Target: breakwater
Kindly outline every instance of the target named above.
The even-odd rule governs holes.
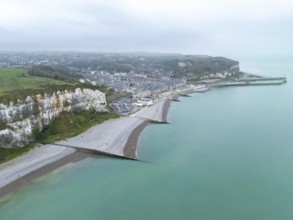
[[[268,78],[270,77],[266,77],[262,78],[240,79],[236,81],[228,82],[221,82],[213,84],[210,85],[213,87],[224,87],[241,86],[257,86],[276,85],[281,85],[287,83],[287,78],[285,77],[274,77]]]

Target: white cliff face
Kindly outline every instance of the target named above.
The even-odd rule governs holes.
[[[35,132],[40,132],[44,125],[48,124],[59,115],[64,112],[87,110],[94,110],[97,112],[106,112],[106,99],[105,94],[97,90],[85,89],[82,90],[78,88],[74,91],[59,91],[50,95],[45,94],[44,96],[38,95],[33,97],[29,96],[24,100],[19,100],[15,103],[11,102],[7,105],[0,103],[0,147],[9,148],[23,146],[33,140]]]
[[[221,72],[216,73],[212,73],[204,75],[205,76],[203,76],[199,78],[205,80],[208,79],[223,79],[227,77],[230,77],[238,73],[240,69],[239,66],[240,65],[235,65],[226,70]]]

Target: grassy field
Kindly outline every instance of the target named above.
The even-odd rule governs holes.
[[[47,78],[31,76],[27,76],[27,70],[23,69],[8,69],[0,68],[0,95],[7,94],[14,91],[19,90],[34,89],[38,89],[50,86],[61,85],[68,85],[68,82],[61,81]]]

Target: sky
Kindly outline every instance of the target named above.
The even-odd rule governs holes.
[[[283,54],[292,54],[293,48],[293,1],[289,0],[8,0],[0,0],[0,51],[10,50],[47,51],[53,50],[64,51],[121,52],[136,52],[140,51],[157,52],[167,52],[189,54],[200,54],[218,56],[233,56],[241,53],[245,56],[268,53]]]

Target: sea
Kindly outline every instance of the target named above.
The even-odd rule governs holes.
[[[235,87],[215,89],[205,93],[195,93],[188,97],[180,97],[181,102],[172,102],[168,117],[170,124],[162,125],[154,124],[147,127],[140,136],[138,146],[138,162],[104,157],[91,157],[74,164],[69,164],[37,179],[27,186],[0,199],[0,220],[164,220],[289,220],[293,218],[293,65],[289,59],[260,57],[240,60],[242,71],[268,76],[286,76],[288,83],[280,86],[265,86]]]

